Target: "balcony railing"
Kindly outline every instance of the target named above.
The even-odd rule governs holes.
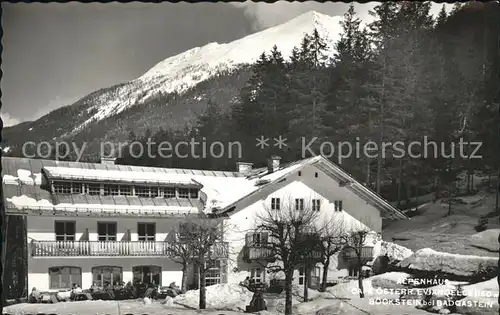
[[[243,259],[247,261],[258,260],[265,260],[272,261],[276,259],[275,255],[273,255],[272,248],[265,246],[257,246],[253,245],[253,246],[246,245],[243,249]],[[314,250],[306,254],[310,260],[321,260],[323,256],[321,251],[317,250]]]
[[[31,242],[31,252],[33,257],[87,257],[132,256],[160,256],[175,257],[177,252],[175,249],[178,245],[178,243],[174,245],[168,242],[138,241],[122,241],[118,242],[114,241],[34,241]],[[216,257],[228,257],[228,242],[220,242],[213,246],[211,256]]]
[[[255,260],[273,260],[274,256],[271,248],[263,246],[245,246],[243,249],[243,259],[248,261]]]

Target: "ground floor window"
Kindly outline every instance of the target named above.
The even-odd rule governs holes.
[[[122,282],[122,268],[114,266],[101,266],[92,268],[93,282],[99,286],[116,285]]]
[[[260,283],[264,281],[264,273],[262,268],[254,268],[250,269],[250,278],[252,281],[253,279],[255,283]]]
[[[303,285],[305,281],[305,269],[304,267],[300,267],[299,270],[299,275],[298,279],[299,281],[299,285]]]
[[[349,269],[349,276],[352,277],[358,277],[359,273],[358,271],[358,267],[356,266],[350,266]]]
[[[206,263],[206,269],[207,269],[205,277],[205,282],[206,286],[208,286],[216,284],[220,284],[222,281],[222,274],[221,261],[219,260],[211,260]]]
[[[82,283],[82,279],[81,268],[77,267],[53,267],[49,269],[50,289],[67,289],[72,288],[73,284],[76,284],[81,287]]]
[[[154,284],[159,285],[161,284],[161,267],[155,266],[136,266],[134,267],[133,268],[133,282],[136,283]]]

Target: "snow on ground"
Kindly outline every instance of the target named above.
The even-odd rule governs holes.
[[[471,239],[471,244],[476,247],[485,249],[489,251],[495,252],[499,252],[499,245],[498,238],[500,234],[500,229],[489,229],[473,235],[472,235]]]
[[[405,286],[400,282],[402,282],[411,275],[401,272],[389,272],[391,273],[382,274],[363,279],[363,287],[365,296],[393,298],[397,297],[397,295],[393,295],[381,296],[381,290],[376,289],[391,289],[402,288]],[[340,283],[334,286],[326,288],[326,291],[335,297],[338,298],[350,299],[359,297],[359,291],[358,280],[351,280],[344,283]]]
[[[413,251],[405,247],[391,242],[384,241],[381,243],[381,247],[379,256],[386,256],[389,258],[389,262],[400,261],[404,260],[406,258],[410,257],[413,253]]]
[[[253,296],[253,293],[247,289],[237,284],[217,284],[206,287],[206,294],[207,308],[226,310],[245,310],[246,307],[250,302]],[[199,304],[199,290],[191,290],[174,298],[174,303],[193,308],[197,308]]]
[[[498,264],[498,257],[485,257],[469,255],[462,255],[439,252],[428,248],[424,248],[416,252],[411,256],[402,261],[398,264],[400,267],[426,271],[439,271],[460,276],[470,276],[472,275],[481,269],[493,268],[497,268]]]
[[[328,292],[322,292],[309,288],[308,291],[308,300],[312,300],[325,299],[333,298],[332,294]],[[294,285],[292,289],[292,294],[300,300],[303,301],[304,296],[304,290],[303,286],[295,285]],[[284,294],[281,295],[284,297]]]
[[[228,315],[241,315],[241,312],[227,311],[223,312],[211,309],[204,310],[204,311],[167,307],[157,302],[145,306],[142,300],[118,301],[100,301],[89,301],[61,302],[54,304],[31,304],[23,303],[5,307],[3,313],[6,314],[19,315],[43,313],[47,314],[68,315],[118,315],[129,314],[168,315],[217,315],[221,314]]]

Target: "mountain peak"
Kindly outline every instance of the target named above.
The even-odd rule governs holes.
[[[230,71],[242,65],[255,63],[263,52],[268,53],[275,44],[285,58],[289,58],[294,47],[298,47],[306,34],[311,34],[316,28],[320,35],[327,43],[329,52],[333,52],[333,45],[339,38],[341,17],[324,15],[315,11],[308,11],[284,23],[244,37],[229,43],[221,44],[214,42],[187,50],[183,53],[170,57],[158,63],[139,78],[101,95],[89,111],[95,111],[94,115],[76,129],[81,129],[89,122],[103,119],[119,113],[132,106],[142,104],[147,100],[161,93],[183,92],[199,83],[212,77],[222,71]]]

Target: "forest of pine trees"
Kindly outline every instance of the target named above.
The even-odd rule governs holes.
[[[326,141],[337,143],[344,141],[365,143],[371,141],[380,144],[401,141],[407,144],[413,141],[433,141],[447,144],[446,151],[434,156],[433,146],[428,150],[426,158],[393,157],[389,147],[385,149],[385,157],[370,158],[362,156],[343,159],[341,166],[358,179],[391,200],[403,201],[413,195],[435,192],[437,197],[453,194],[458,174],[467,174],[467,190],[474,190],[472,179],[474,174],[494,174],[498,173],[499,117],[499,12],[497,3],[468,3],[456,6],[449,14],[443,9],[435,19],[430,14],[430,2],[385,2],[376,6],[372,13],[376,20],[363,29],[352,5],[345,14],[342,36],[334,45],[336,52],[332,55],[326,51],[327,44],[316,31],[305,36],[287,61],[277,48],[264,52],[252,69],[252,76],[239,93],[239,102],[227,110],[213,98],[204,112],[198,116],[197,123],[180,131],[162,130],[152,135],[130,140],[144,141],[149,136],[156,142],[167,141],[172,143],[192,139],[223,142],[238,141],[242,144],[243,160],[262,166],[271,154],[280,155],[285,162],[302,158],[302,137],[309,139],[317,138],[316,144]],[[133,158],[125,152],[121,163],[152,166],[234,170],[237,157],[209,158]],[[483,142],[478,154],[482,159],[461,158],[457,148],[455,158],[447,158],[451,151],[450,143],[459,143],[460,139],[466,142]],[[262,150],[255,148],[255,139],[262,135],[271,138],[269,147]],[[280,135],[287,140],[287,146],[281,149],[273,146],[272,138]],[[412,147],[412,154],[424,153],[422,148]],[[464,152],[472,153],[475,146],[465,146]],[[313,151],[319,152],[319,148],[312,145]],[[338,161],[334,154],[332,161]]]

